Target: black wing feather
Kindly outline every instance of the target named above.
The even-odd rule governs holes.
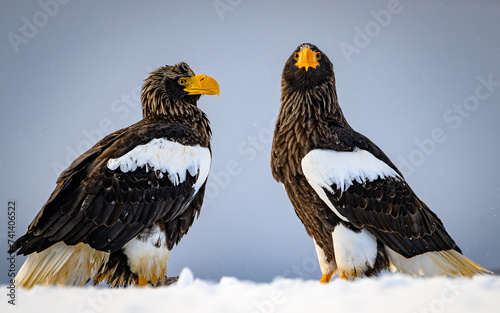
[[[205,190],[206,182],[200,188],[199,192],[195,196],[189,206],[180,215],[173,219],[166,215],[163,219],[165,222],[167,238],[167,246],[170,250],[173,248],[174,244],[178,244],[182,237],[187,234],[188,230],[192,224],[195,218],[199,215],[200,211],[203,201],[203,197]]]
[[[335,184],[331,186],[333,193],[324,188],[329,199],[339,213],[343,216],[354,226],[358,228],[365,228],[391,249],[408,258],[427,252],[453,249],[461,252],[458,246],[446,231],[443,224],[436,214],[429,209],[425,203],[420,200],[408,185],[399,171],[381,149],[364,136],[348,128],[335,128],[336,132],[340,141],[353,149],[357,148],[366,150],[395,170],[401,177],[388,177],[371,181],[366,181],[361,184],[355,181],[347,190],[341,192]]]
[[[192,186],[198,177],[193,177],[187,172],[185,181],[175,186],[170,181],[166,173],[160,179],[152,169],[139,168],[132,172],[123,173],[119,168],[114,171],[107,169],[107,161],[111,158],[118,158],[138,145],[147,143],[155,138],[166,138],[170,140],[180,140],[187,144],[197,144],[197,137],[189,127],[181,124],[168,124],[144,120],[130,127],[118,131],[106,137],[74,161],[58,178],[57,185],[47,202],[30,225],[27,234],[18,239],[9,251],[12,253],[19,249],[18,254],[28,254],[41,251],[60,241],[72,245],[83,242],[98,250],[110,252],[118,251],[125,244],[140,233],[158,221],[164,222],[169,230],[171,239],[167,244],[171,247],[178,242],[192,222],[193,211],[199,212],[204,191],[203,187],[196,194]],[[179,223],[182,227],[169,225],[169,223]]]

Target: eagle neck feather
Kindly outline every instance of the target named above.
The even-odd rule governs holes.
[[[282,91],[281,100],[282,104],[280,110],[274,135],[273,147],[273,151],[281,151],[280,155],[273,155],[272,167],[273,169],[273,176],[279,181],[284,181],[285,177],[295,177],[298,175],[303,175],[301,165],[302,158],[311,150],[320,146],[322,141],[326,138],[331,136],[329,126],[329,122],[334,121],[337,125],[349,127],[338,103],[334,79],[319,86],[313,86],[305,89],[299,90],[293,88],[286,83],[282,81]],[[279,146],[285,146],[288,148],[275,148]]]
[[[194,104],[186,100],[189,98],[181,99],[172,99],[163,92],[148,82],[147,81],[143,87],[141,99],[143,110],[143,119],[158,119],[165,120],[173,124],[190,124],[195,130],[196,128],[198,134],[208,134],[208,136],[203,142],[207,141],[207,143],[202,145],[206,147],[211,136],[211,130],[209,120],[205,113],[195,105],[199,97],[192,97],[188,99],[194,100]]]

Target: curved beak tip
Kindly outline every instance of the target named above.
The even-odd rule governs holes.
[[[203,94],[208,95],[217,95],[218,98],[220,93],[220,88],[218,82],[213,78],[209,76],[201,74],[198,74],[188,80],[188,83],[184,89],[190,95],[199,95]]]

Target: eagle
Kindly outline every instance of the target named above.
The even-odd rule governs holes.
[[[76,159],[58,178],[56,187],[43,207],[29,226],[27,233],[15,241],[8,252],[28,256],[15,279],[17,286],[30,288],[36,285],[75,285],[82,286],[91,281],[95,285],[105,281],[110,287],[134,286],[159,286],[173,281],[166,277],[167,261],[171,250],[188,231],[201,208],[211,163],[211,132],[208,118],[204,112],[197,107],[197,102],[202,94],[219,96],[219,86],[216,80],[208,76],[194,73],[187,63],[182,62],[172,66],[167,65],[152,71],[145,80],[141,92],[143,119],[137,123],[108,135]]]
[[[402,174],[381,149],[366,137],[353,129],[346,120],[338,103],[333,66],[327,56],[313,44],[305,43],[298,46],[286,62],[281,76],[281,105],[274,132],[271,154],[271,168],[274,179],[282,183],[298,217],[304,225],[309,236],[313,238],[322,275],[320,282],[328,283],[334,274],[345,280],[353,280],[357,277],[376,275],[386,268],[415,276],[449,275],[470,277],[474,274],[485,274],[491,272],[464,256],[455,242],[447,232],[441,220],[412,190],[405,180]]]

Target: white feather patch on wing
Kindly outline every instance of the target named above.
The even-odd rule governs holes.
[[[362,229],[358,234],[341,224],[338,224],[335,228],[332,234],[335,258],[339,273],[344,275],[350,279],[362,275],[362,273],[370,267],[374,266],[377,255],[377,241],[375,237],[365,229]]]
[[[361,184],[367,181],[373,181],[380,178],[391,177],[399,177],[399,174],[388,165],[375,157],[368,151],[356,148],[353,152],[341,152],[332,150],[318,149],[311,150],[301,161],[302,168],[304,175],[309,183],[320,197],[334,212],[338,217],[345,221],[349,221],[340,214],[328,198],[324,190],[325,189],[333,193],[331,186],[334,185],[343,192],[349,188],[355,181]]]
[[[201,187],[206,180],[210,169],[211,157],[209,149],[200,145],[190,146],[186,146],[179,143],[162,138],[157,138],[144,145],[139,145],[124,155],[118,158],[108,160],[107,167],[111,170],[116,170],[118,167],[123,172],[135,171],[138,167],[145,167],[147,171],[150,169],[157,172],[159,178],[163,178],[163,174],[167,173],[170,181],[175,185],[185,182],[187,172],[194,177],[199,171],[199,176],[193,187],[196,191]]]
[[[155,283],[166,278],[165,277],[167,272],[167,262],[169,259],[169,251],[167,247],[167,239],[165,233],[160,230],[159,227],[154,227],[149,233],[146,239],[142,233],[143,238],[136,237],[124,245],[123,252],[127,257],[129,266],[132,272],[136,273],[141,278],[145,278],[150,282]]]
[[[441,275],[449,275],[455,277],[471,277],[475,274],[486,274],[493,273],[469,259],[457,251],[453,250],[447,250],[428,252],[409,258],[403,256],[386,246],[386,250],[388,253],[390,264],[390,268],[392,272],[397,271],[415,276],[422,276],[429,277]]]
[[[16,285],[21,287],[30,288],[37,284],[42,285],[49,285],[53,284],[62,285],[76,285],[83,286],[91,278],[95,276],[102,265],[107,263],[109,258],[109,253],[98,251],[92,248],[87,244],[80,243],[76,245],[68,246],[62,242],[58,242],[45,250],[38,253],[34,253],[30,254],[16,276]]]

